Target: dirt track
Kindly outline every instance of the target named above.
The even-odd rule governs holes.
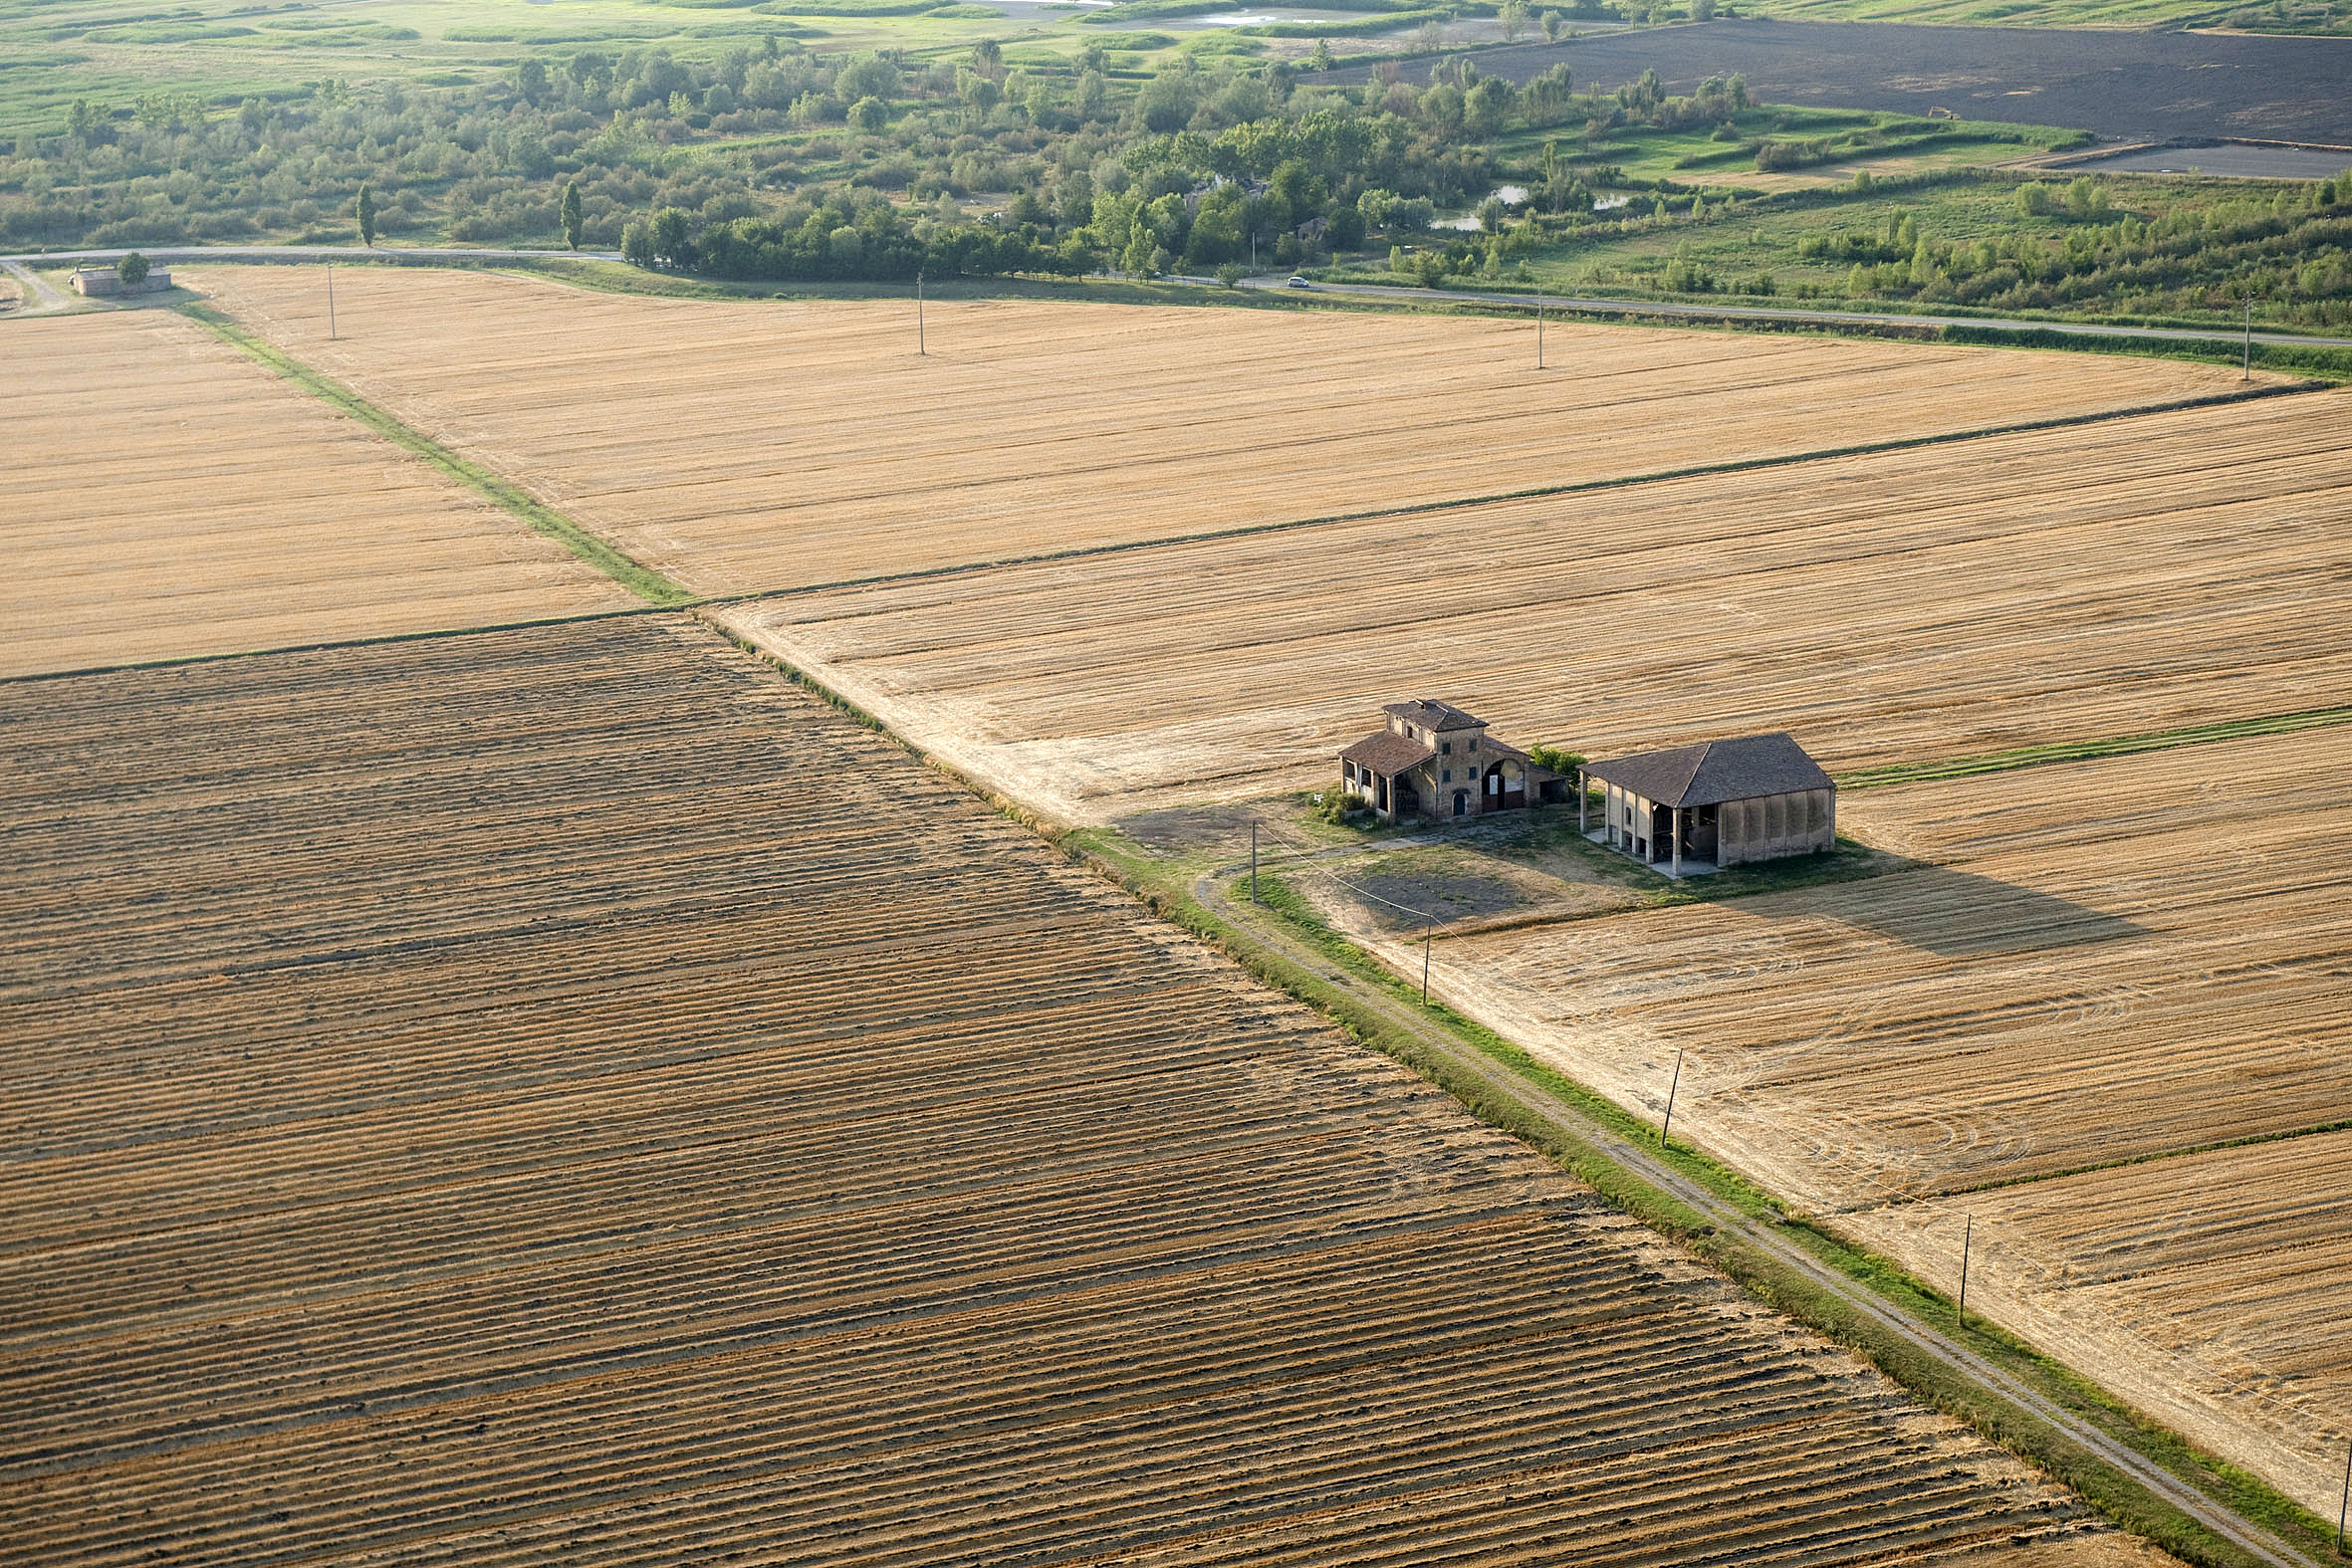
[[[0,1530],[21,1560],[45,1563],[685,1563],[737,1551],[797,1562],[1359,1561],[1378,1551],[1520,1560],[1875,1563],[1937,1547],[2068,1565],[2108,1554],[2061,1495],[1684,1260],[1430,1089],[1329,1033],[702,628],[663,617],[0,686],[0,848],[13,951],[0,991],[11,1123],[0,1173]]]

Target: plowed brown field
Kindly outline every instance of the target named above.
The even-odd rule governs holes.
[[[1552,372],[1533,370],[1531,326],[1476,320],[1010,302],[931,304],[928,358],[916,356],[912,302],[721,303],[590,295],[538,280],[394,268],[338,274],[339,342],[327,342],[324,287],[307,268],[256,268],[184,275],[235,315],[456,450],[486,463],[657,569],[706,593],[764,590],[1466,497],[2127,407],[2231,389],[2233,372],[2178,364],[1989,350],[1554,326]]]
[[[172,314],[146,309],[8,323],[0,404],[8,458],[0,467],[0,676],[634,607],[639,601],[556,546]]]
[[[2352,1366],[2351,1183],[2339,1139],[2312,1137],[2066,1178],[2081,1168],[2329,1125],[2352,1114],[2352,873],[2326,848],[2352,829],[2339,781],[2352,766],[2352,728],[2335,728],[1848,795],[1840,827],[1936,862],[1874,879],[1461,938],[1435,947],[1434,987],[1572,1074],[1655,1116],[1681,1049],[1676,1129],[1951,1286],[1957,1279],[1964,1211],[1981,1215],[1975,1257],[1996,1271],[1971,1299],[2319,1508],[2342,1476],[2345,1369]],[[1366,923],[1363,934],[1400,966],[1420,957]]]
[[[1494,1562],[1845,1564],[1983,1546],[1987,1563],[2084,1564],[2109,1555],[2070,1502],[1831,1349],[1758,1309],[1436,1093],[1312,1023],[883,744],[688,621],[636,618],[0,686],[1,1103],[0,1532],[14,1561],[81,1564],[862,1562]]]
[[[1336,749],[1373,728],[1381,704],[1415,692],[1462,702],[1516,741],[1558,741],[1594,755],[1754,729],[1791,729],[1831,767],[1930,759],[2062,738],[2114,735],[2309,707],[2352,684],[2339,584],[2352,570],[2352,393],[2327,392],[1884,454],[782,597],[737,608],[729,619],[921,743],[1050,814],[1087,822],[1187,799],[1242,798],[1329,783]]]

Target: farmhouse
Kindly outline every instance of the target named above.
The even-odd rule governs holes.
[[[1386,820],[1466,818],[1561,797],[1561,777],[1532,763],[1527,755],[1488,736],[1486,722],[1453,705],[1424,698],[1385,706],[1387,727],[1341,751],[1343,787]]]
[[[1579,770],[1579,826],[1587,827],[1585,780],[1598,780],[1605,788],[1604,821],[1599,831],[1585,834],[1648,863],[1666,862],[1674,875],[1826,850],[1835,839],[1835,784],[1787,733],[1776,733],[1701,743],[1588,765]]]
[[[95,297],[160,292],[172,288],[169,268],[151,267],[140,283],[134,286],[124,284],[113,266],[82,266],[76,268],[71,278],[71,286],[81,295]]]

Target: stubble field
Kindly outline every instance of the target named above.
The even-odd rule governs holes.
[[[1988,1568],[2150,1562],[1999,1453],[1749,1302],[1425,1086],[1330,1033],[700,626],[663,616],[0,685],[0,890],[13,940],[0,991],[9,1125],[0,1173],[0,1536],[33,1563],[398,1563],[901,1562],[1522,1560],[1877,1563],[1939,1551]]]
[[[2338,584],[2352,571],[2352,394],[2332,390],[1878,454],[770,598],[730,608],[727,619],[933,751],[1064,821],[1100,822],[1184,801],[1240,799],[1329,784],[1337,749],[1377,726],[1380,704],[1416,694],[1463,703],[1516,743],[1554,742],[1596,756],[1710,735],[1789,728],[1831,769],[1916,762],[2045,741],[2125,734],[2310,707],[2352,684]]]
[[[8,431],[8,461],[0,471],[0,541],[10,567],[0,585],[0,677],[635,606],[640,601],[525,527],[245,358],[196,326],[164,311],[144,310],[1,323],[0,426]]]
[[[2157,403],[2232,389],[2231,372],[2155,361],[2041,357],[1990,350],[1553,325],[1548,373],[1533,369],[1533,326],[1481,320],[996,301],[930,305],[927,357],[917,357],[912,302],[725,303],[592,295],[528,278],[364,268],[338,274],[340,342],[327,341],[323,287],[305,268],[193,271],[188,280],[235,316],[451,447],[498,470],[655,568],[706,594],[763,591],[1398,507]]]

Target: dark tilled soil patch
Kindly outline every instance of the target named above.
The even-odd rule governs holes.
[[[1382,902],[1364,901],[1364,905],[1386,929],[1418,928],[1423,919],[1408,911],[1421,911],[1442,923],[1491,918],[1535,908],[1537,900],[1527,890],[1500,879],[1460,874],[1374,874],[1349,878],[1354,887]]]
[[[1655,68],[1670,95],[1687,96],[1709,76],[1745,75],[1752,94],[1764,102],[1915,113],[1941,108],[1966,118],[2074,127],[2129,141],[2235,136],[2352,146],[2352,39],[1740,20],[1478,52],[1476,62],[1483,72],[1522,83],[1564,60],[1578,88],[1613,88]],[[1361,80],[1363,69],[1329,73],[1329,80]],[[1408,66],[1406,79],[1419,82],[1427,66]]]

